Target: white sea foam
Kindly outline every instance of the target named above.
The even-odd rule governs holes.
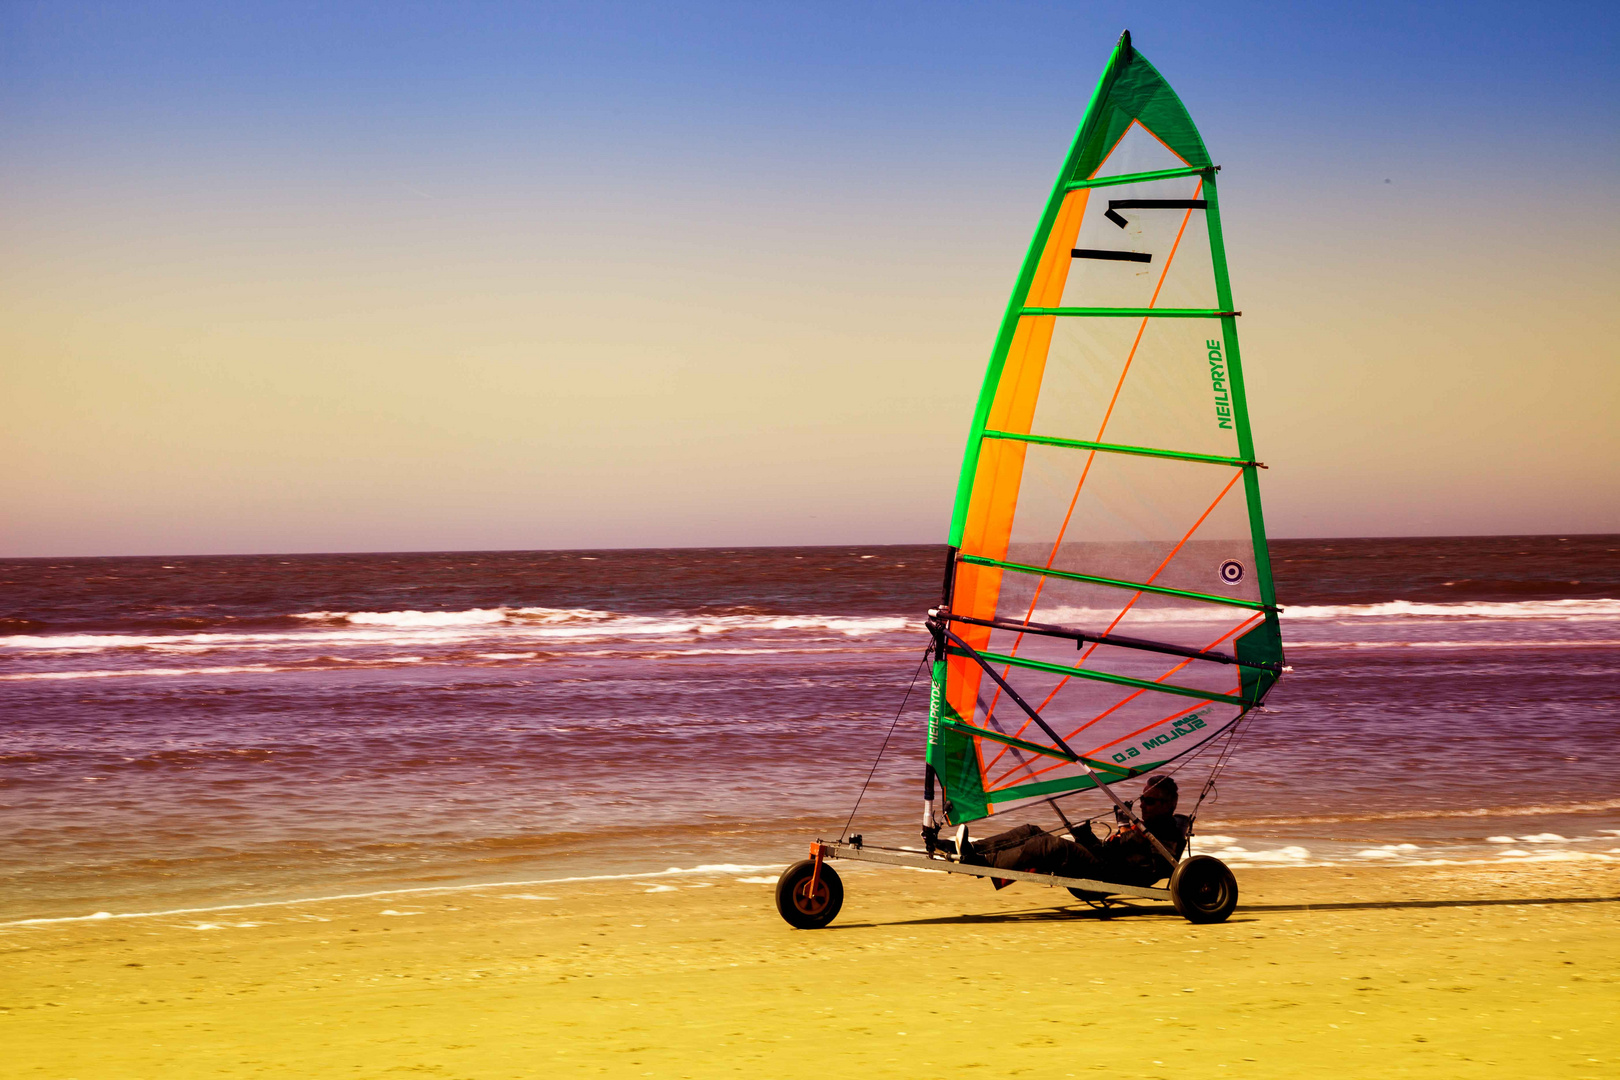
[[[548,624],[614,619],[613,613],[591,609],[558,609],[539,607],[498,607],[469,609],[457,611],[428,611],[410,610],[387,612],[372,612],[322,611],[299,613],[292,617],[319,622],[342,622],[355,626],[382,626],[406,628],[428,628],[482,626],[513,622]]]
[[[1423,809],[1299,816],[1264,816],[1210,820],[1203,823],[1210,827],[1260,828],[1288,825],[1410,820],[1423,820],[1439,818],[1496,818],[1529,817],[1543,818],[1553,815],[1602,812],[1620,809],[1620,798],[1588,801],[1448,809]],[[1516,842],[1511,836],[1500,842]]]
[[[1358,605],[1314,605],[1284,606],[1283,620],[1414,617],[1433,618],[1475,618],[1508,619],[1534,618],[1559,620],[1620,618],[1620,599],[1565,599],[1531,601],[1431,603],[1398,600],[1382,603]]]
[[[464,611],[446,612],[405,611],[385,613],[360,612],[356,613],[344,613],[343,620],[354,626],[383,626],[409,628],[454,627],[488,625],[507,621],[507,612],[501,609],[473,609]]]
[[[1402,640],[1380,641],[1361,640],[1339,641],[1288,641],[1287,648],[1291,651],[1305,649],[1348,649],[1367,650],[1390,649],[1464,649],[1468,650],[1550,648],[1565,649],[1573,647],[1586,648],[1620,646],[1620,639],[1595,639],[1580,637],[1558,639],[1486,640]]]
[[[49,672],[31,672],[0,675],[0,681],[23,681],[40,680],[53,681],[129,677],[175,677],[186,676],[284,672],[287,668],[265,665],[248,665],[186,668],[150,668]]]
[[[1253,865],[1305,865],[1311,858],[1310,850],[1302,846],[1294,845],[1262,850],[1251,850],[1238,845],[1232,845],[1201,853],[1210,854],[1237,867]]]
[[[589,641],[610,639],[689,638],[742,633],[823,633],[855,638],[917,630],[923,623],[909,616],[771,615],[656,616],[627,614],[584,608],[496,607],[446,611],[310,611],[292,616],[309,624],[306,630],[248,632],[19,634],[0,637],[0,651],[10,654],[62,655],[133,648],[191,654],[230,649],[297,650],[311,647],[412,645],[441,646],[498,640],[504,644]],[[1401,601],[1364,605],[1307,605],[1284,608],[1283,620],[1296,623],[1362,619],[1533,620],[1584,622],[1620,619],[1620,599],[1510,602],[1424,603]],[[1233,609],[1211,604],[1137,605],[1114,628],[1122,634],[1146,625],[1232,623]],[[1436,641],[1295,641],[1296,648],[1458,648],[1564,646],[1563,640],[1475,641],[1445,639]],[[1041,610],[1036,620],[1081,627],[1113,624],[1120,609],[1064,607]],[[1612,647],[1620,641],[1606,639],[1581,644]]]
[[[1370,859],[1387,859],[1400,857],[1409,852],[1420,850],[1418,845],[1409,843],[1383,845],[1373,848],[1365,849],[1355,852],[1356,857]]]
[[[222,650],[306,650],[310,648],[400,646],[439,647],[478,642],[507,645],[598,640],[702,637],[735,633],[819,632],[853,639],[919,628],[922,623],[900,616],[851,617],[831,615],[778,616],[742,615],[699,617],[625,615],[587,609],[491,608],[449,612],[306,612],[294,617],[310,621],[307,630],[244,632],[18,635],[0,637],[0,647],[9,654],[66,655],[131,649],[192,654]]]

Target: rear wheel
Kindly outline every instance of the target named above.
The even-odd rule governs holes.
[[[1238,888],[1235,878],[1228,867],[1219,860],[1210,856],[1194,856],[1178,864],[1170,877],[1169,890],[1176,910],[1190,922],[1203,924],[1224,922],[1231,914],[1238,902]]]
[[[792,864],[779,878],[775,895],[778,911],[786,922],[798,929],[820,929],[830,924],[840,911],[843,900],[843,887],[839,875],[824,861],[816,875],[814,861],[808,859]]]

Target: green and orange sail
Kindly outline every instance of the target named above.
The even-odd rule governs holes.
[[[970,431],[950,529],[950,557],[933,669],[927,761],[944,788],[946,814],[957,823],[1148,772],[1204,746],[1260,703],[1282,670],[1283,656],[1243,382],[1237,327],[1221,232],[1216,169],[1185,107],[1161,75],[1132,46],[1127,32],[1108,62],[1038,225],[1000,327]]]

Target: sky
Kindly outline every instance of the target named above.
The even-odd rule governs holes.
[[[1608,4],[554,4],[304,3],[93,4],[0,2],[0,556],[943,542],[970,416],[1009,289],[1087,99],[1121,29],[1178,90],[1221,168],[1222,207],[1268,525],[1273,537],[1620,531],[1620,14]]]

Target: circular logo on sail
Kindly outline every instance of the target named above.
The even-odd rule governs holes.
[[[1219,578],[1225,585],[1232,586],[1239,585],[1245,576],[1245,566],[1237,560],[1229,559],[1221,563],[1218,569]]]

